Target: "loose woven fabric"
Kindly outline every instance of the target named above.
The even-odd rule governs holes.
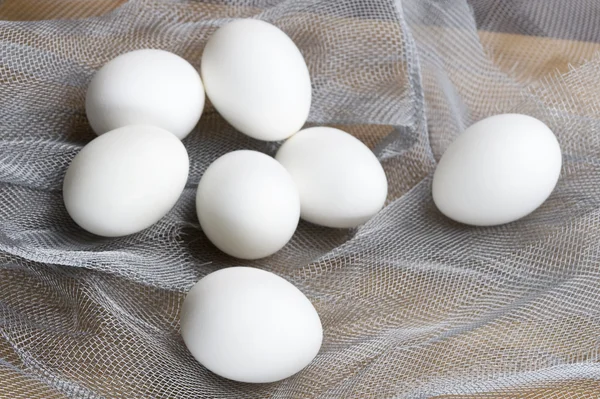
[[[360,0],[258,0],[206,1],[130,0],[108,14],[80,19],[0,22],[0,398],[599,398],[600,392],[600,60],[590,49],[600,38],[597,5],[592,1],[566,1]],[[61,183],[68,164],[81,147],[95,137],[85,118],[84,99],[87,85],[96,70],[116,55],[139,48],[160,48],[179,54],[199,68],[203,45],[214,30],[235,18],[259,18],[282,28],[300,48],[308,64],[313,84],[313,102],[308,125],[338,126],[360,138],[375,151],[387,173],[390,190],[386,207],[371,221],[356,230],[326,229],[302,222],[292,241],[278,254],[260,261],[243,262],[222,254],[211,245],[199,227],[194,204],[196,185],[207,166],[225,152],[245,148],[274,154],[279,144],[255,141],[233,130],[209,104],[196,128],[184,142],[191,160],[190,179],[179,203],[160,223],[138,234],[117,239],[99,238],[83,231],[68,216],[62,202]],[[276,272],[300,288],[315,305],[325,329],[322,351],[305,370],[282,382],[264,385],[239,384],[213,375],[192,358],[179,335],[179,315],[185,292],[200,278],[216,269],[244,264]],[[520,221],[499,227],[476,228],[454,223],[436,211],[430,192],[432,171],[444,150],[466,126],[489,115],[506,112],[526,113],[545,121],[557,135],[564,153],[564,167],[556,190],[540,209]],[[499,47],[496,35],[537,35],[541,40],[517,56],[511,47]],[[547,70],[539,60],[556,49],[563,42],[566,70]],[[77,7],[72,0],[56,0],[66,7]],[[565,39],[589,44],[569,45]]]

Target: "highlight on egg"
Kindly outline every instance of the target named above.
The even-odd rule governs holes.
[[[300,201],[298,191],[289,173],[276,161],[271,157],[259,152],[247,150],[240,150],[223,155],[211,164],[204,173],[198,185],[196,200],[197,215],[202,229],[210,241],[222,251],[232,256],[243,259],[259,259],[273,254],[285,246],[296,230],[300,214]]]
[[[276,155],[276,159],[287,169],[298,188],[301,205],[301,218],[312,223],[333,228],[354,228],[366,222],[382,209],[387,196],[388,185],[383,167],[372,151],[358,139],[339,129],[328,127],[314,127],[302,130],[290,138],[281,146]]]
[[[122,54],[111,60],[96,72],[89,85],[86,96],[86,113],[93,130],[99,135],[117,128],[134,124],[154,125],[170,132],[180,139],[186,137],[193,129],[201,117],[205,100],[204,86],[198,73],[189,62],[177,55],[166,51],[154,49],[141,49]]]
[[[135,233],[151,226],[167,214],[175,204],[183,191],[188,177],[189,161],[187,152],[182,142],[169,132],[156,126],[132,125],[113,130],[96,138],[86,145],[74,158],[68,168],[63,183],[63,197],[65,206],[72,219],[82,228],[97,235],[109,237],[118,237]]]
[[[231,125],[244,134],[260,140],[273,141],[283,140],[301,129],[309,114],[311,102],[311,83],[308,68],[300,51],[294,43],[282,30],[264,21],[253,19],[240,19],[220,27],[209,39],[204,49],[201,62],[201,73],[207,95],[216,109]]]
[[[530,116],[519,114],[501,114],[484,119],[467,128],[448,148],[440,160],[433,176],[432,193],[434,201],[439,210],[449,218],[462,223],[479,226],[489,226],[507,223],[517,220],[529,214],[542,205],[551,194],[559,179],[562,163],[562,157],[559,142],[549,127],[539,120]]]
[[[181,314],[181,334],[187,347],[196,360],[215,374],[236,381],[252,383],[268,383],[288,378],[305,368],[318,354],[323,338],[323,331],[319,315],[310,301],[301,291],[289,282],[273,273],[250,267],[232,267],[216,271],[201,279],[189,292],[184,301]]]

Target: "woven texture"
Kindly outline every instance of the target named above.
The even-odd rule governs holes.
[[[596,2],[532,1],[475,1],[405,0],[171,1],[151,0],[107,1],[119,7],[101,16],[81,17],[75,7],[91,7],[90,16],[107,10],[101,1],[54,0],[56,16],[70,20],[0,21],[0,398],[600,398],[600,89],[600,57],[593,56],[600,33]],[[361,139],[375,151],[386,171],[390,188],[387,206],[367,224],[352,231],[321,228],[304,222],[285,249],[268,259],[244,263],[218,252],[203,235],[195,215],[194,198],[197,183],[209,163],[228,151],[247,148],[274,154],[279,144],[255,141],[235,131],[208,105],[197,128],[184,141],[192,164],[187,188],[175,208],[153,228],[125,238],[103,239],[84,232],[66,215],[60,190],[65,170],[73,156],[94,137],[84,114],[85,89],[94,71],[116,55],[139,48],[160,48],[179,54],[198,68],[204,44],[213,31],[233,18],[256,17],[277,25],[291,37],[305,56],[313,81],[313,102],[308,125],[338,126]],[[219,268],[243,264],[273,271],[299,287],[315,305],[324,325],[323,349],[309,367],[285,381],[264,385],[240,384],[217,377],[198,364],[187,351],[179,333],[179,314],[185,293],[199,278]],[[545,121],[557,135],[564,153],[564,167],[556,190],[543,206],[527,218],[501,227],[477,228],[456,224],[437,212],[430,195],[431,174],[444,149],[466,126],[489,115],[506,112],[526,113]],[[502,41],[512,34],[536,35],[541,39],[520,52]],[[558,70],[543,63],[557,48],[564,49]]]

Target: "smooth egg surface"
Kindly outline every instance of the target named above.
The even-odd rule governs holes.
[[[311,101],[311,82],[307,66],[301,53],[291,39],[280,29],[268,23],[253,19],[242,19],[230,23],[220,28],[211,36],[206,45],[201,59],[201,72],[207,95],[218,112],[232,125],[241,132],[256,139],[274,141],[285,139],[300,130],[308,117]]]
[[[327,127],[314,127],[300,131],[285,142],[277,152],[276,158],[292,176],[300,194],[302,219],[320,225],[337,228],[350,228],[359,226],[367,221],[383,208],[387,195],[387,181],[385,173],[379,161],[370,149],[359,140],[347,133],[338,129]]]
[[[134,124],[156,125],[172,133],[180,139],[186,137],[192,130],[200,119],[203,110],[205,99],[204,87],[197,71],[189,62],[175,54],[163,50],[143,49],[123,54],[110,61],[97,71],[89,85],[86,97],[86,113],[93,130],[99,135],[117,128]]]
[[[190,290],[184,302],[181,317],[181,332],[186,345],[194,357],[209,370],[223,377],[240,382],[265,383],[277,381],[291,376],[307,366],[317,354],[321,346],[323,333],[319,316],[308,298],[292,284],[273,273],[250,267],[232,267],[213,272],[202,279]]]
[[[84,229],[100,236],[115,237],[127,235],[138,232],[150,226],[167,214],[177,201],[184,188],[188,177],[189,161],[187,152],[181,141],[168,131],[154,126],[132,125],[117,129],[102,135],[91,141],[75,156],[67,170],[63,185],[63,196],[66,209],[75,222]]]
[[[299,222],[300,204],[298,192],[290,175],[280,164],[271,157],[259,152],[247,150],[241,150],[229,153],[219,158],[208,167],[198,185],[196,204],[197,213],[202,229],[211,242],[225,253],[241,259],[256,259],[268,256],[278,251],[288,242],[294,233]]]
[[[467,128],[448,148],[440,160],[433,177],[432,193],[435,204],[441,212],[453,220],[470,225],[484,226],[497,225],[511,222],[526,216],[540,206],[550,195],[559,179],[562,163],[561,149],[555,135],[543,122],[530,116],[518,114],[501,114],[484,119]]]

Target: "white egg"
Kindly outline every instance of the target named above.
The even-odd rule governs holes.
[[[213,272],[199,281],[190,291],[184,301],[181,316],[181,332],[186,345],[194,357],[203,365],[214,373],[231,380],[254,383],[265,383],[277,381],[291,376],[307,366],[317,354],[322,342],[322,326],[317,312],[306,296],[288,281],[270,272],[248,267],[232,267]]]
[[[186,184],[189,166],[189,160],[185,147],[173,134],[161,128],[142,125],[131,125],[114,130],[98,137],[86,145],[75,157],[68,168],[63,182],[63,196],[66,209],[75,222],[84,229],[95,234],[108,237],[122,236],[138,232],[152,225],[165,215],[176,203]]]
[[[255,151],[243,150],[229,153],[221,157],[209,166],[199,182],[196,200],[196,208],[201,227],[211,242],[225,253],[241,259],[256,259],[268,256],[279,250],[290,240],[296,229],[299,221],[300,207],[298,192],[289,174],[279,163],[269,156]]]
[[[202,113],[205,100],[204,88],[199,75],[193,66],[181,57],[166,51],[150,49],[145,49],[122,54],[104,65],[94,76],[88,88],[86,99],[86,114],[93,129],[98,135],[121,127],[134,124],[156,125],[172,133],[180,139],[186,137],[196,125]]]
[[[263,21],[251,19],[241,19],[228,24],[219,29],[211,36],[206,45],[201,59],[201,72],[207,95],[218,112],[239,131],[260,140],[275,141],[284,139],[301,129],[309,114],[311,99],[311,84],[308,69],[300,51],[286,34],[276,27]]]
[[[387,196],[387,180],[382,166],[371,150],[360,141],[351,135],[338,129],[326,127],[315,127],[302,130],[286,141],[276,154],[276,158],[290,173],[300,193],[301,209],[301,216],[304,220],[320,225],[338,228],[348,228],[355,227],[367,221],[382,208]]]
[[[442,157],[434,174],[432,190],[434,202],[442,213],[456,221],[471,225],[486,226],[508,223],[523,217],[535,210],[549,197],[559,178],[562,162],[560,146],[554,134],[544,123],[532,117],[518,114],[501,114],[484,119],[467,128],[448,148]]]

